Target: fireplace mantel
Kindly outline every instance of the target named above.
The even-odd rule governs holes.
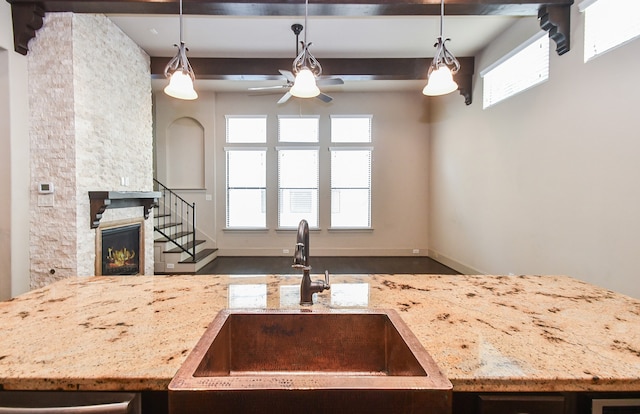
[[[122,208],[143,206],[144,219],[148,218],[151,210],[158,201],[161,196],[161,192],[149,192],[129,191],[125,192],[119,191],[89,191],[90,207],[90,216],[91,228],[97,228],[104,212],[108,208]]]

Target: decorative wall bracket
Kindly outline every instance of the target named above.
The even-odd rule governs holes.
[[[28,44],[31,39],[35,37],[36,33],[43,25],[43,19],[45,15],[44,7],[39,3],[11,3],[13,25],[14,43],[14,50],[23,55],[27,55],[28,51]]]
[[[473,77],[475,70],[475,58],[463,58],[459,59],[461,66],[460,71],[454,75],[454,79],[458,85],[458,90],[460,94],[464,97],[466,106],[472,104],[472,97]]]
[[[148,218],[151,210],[158,202],[159,198],[162,196],[161,192],[134,192],[104,191],[89,191],[90,207],[90,228],[98,228],[103,212],[108,208],[122,208],[143,206],[144,219]]]
[[[549,33],[549,37],[556,42],[556,51],[558,55],[562,55],[570,50],[570,5],[566,5],[562,6],[541,6],[538,13],[538,18],[540,22],[540,27]]]
[[[466,105],[470,105],[472,102],[472,75],[465,75],[461,76],[456,76],[454,77],[458,86],[458,90],[460,94],[464,97],[465,103]]]

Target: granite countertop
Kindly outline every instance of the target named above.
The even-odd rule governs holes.
[[[454,386],[454,391],[640,391],[640,301],[568,277],[550,276],[332,275],[332,290],[318,294],[313,308],[392,308],[397,310]],[[300,276],[271,276],[146,276],[71,278],[28,293],[0,304],[0,389],[129,390],[166,390],[170,380],[219,310],[226,308],[298,308],[298,291]]]

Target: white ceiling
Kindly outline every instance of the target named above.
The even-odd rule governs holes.
[[[386,16],[364,17],[309,16],[307,23],[308,29],[307,40],[312,43],[309,50],[322,63],[322,58],[415,58],[432,56],[435,50],[433,46],[440,31],[440,16]],[[205,16],[183,15],[183,39],[189,49],[188,57],[222,57],[295,58],[296,50],[295,36],[290,27],[295,23],[304,24],[304,16],[275,17],[259,16],[254,17],[238,16]],[[176,52],[174,45],[179,42],[179,17],[163,15],[107,15],[110,19],[151,56],[166,56],[168,61]],[[445,16],[443,35],[452,40],[446,43],[448,48],[456,57],[471,57],[520,17],[491,15],[493,16]],[[251,86],[277,85],[284,82],[274,81],[230,81],[196,80],[196,88],[223,91],[239,91]],[[338,90],[381,90],[414,88],[419,81],[348,81]],[[154,88],[163,85],[164,81],[154,81]],[[304,30],[299,37],[304,40]]]

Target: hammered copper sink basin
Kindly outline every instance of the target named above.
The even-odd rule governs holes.
[[[442,374],[433,360],[394,310],[268,311],[237,311],[223,310],[218,314],[169,385],[169,413],[224,413],[430,413],[451,413],[452,385]]]

